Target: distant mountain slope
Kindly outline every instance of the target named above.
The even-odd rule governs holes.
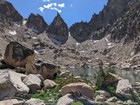
[[[91,38],[92,35],[93,39],[100,39],[104,37],[102,36],[96,36],[96,34],[92,34],[96,31],[97,31],[110,24],[111,25],[120,17],[124,14],[128,6],[128,2],[129,4],[130,0],[109,0],[107,4],[102,11],[98,14],[94,14],[92,17],[92,18],[89,23],[85,23],[81,22],[82,23],[77,23],[71,26],[70,29],[71,35],[79,42],[85,41],[86,40],[90,38]]]

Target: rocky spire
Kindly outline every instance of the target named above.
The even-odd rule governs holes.
[[[47,32],[50,39],[56,44],[59,44],[57,43],[62,44],[63,44],[67,41],[68,37],[68,26],[67,25],[61,17],[59,13],[57,13],[57,15],[54,19],[52,23],[50,25],[46,32]]]
[[[0,0],[0,4],[4,4],[7,0]]]
[[[48,25],[45,21],[43,17],[38,14],[36,15],[31,13],[26,24],[26,25],[28,28],[32,28],[34,32],[39,33],[37,34],[44,32],[48,26]]]
[[[3,19],[9,20],[15,22],[21,22],[23,18],[17,11],[13,6],[13,5],[5,0],[1,0],[3,1],[0,1],[0,18]]]

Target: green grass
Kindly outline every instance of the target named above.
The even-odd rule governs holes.
[[[59,101],[58,100],[61,96],[61,94],[59,92],[60,89],[64,86],[70,83],[74,83],[81,82],[83,81],[80,79],[75,79],[74,76],[70,76],[66,78],[63,78],[59,77],[54,80],[57,84],[57,86],[56,87],[52,89],[48,89],[47,91],[41,90],[41,91],[37,93],[32,95],[33,98],[38,98],[44,101],[46,105],[47,104],[55,104]],[[86,80],[85,82],[87,82]]]
[[[76,102],[71,103],[71,105],[85,105],[83,103],[79,101],[74,101]]]

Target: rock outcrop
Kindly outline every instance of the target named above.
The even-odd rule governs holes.
[[[99,14],[95,14],[93,15],[91,20],[90,20],[89,24],[92,26],[93,30],[97,30],[102,28],[106,26],[108,24],[113,24],[121,15],[122,17],[122,13],[123,15],[126,10],[127,6],[127,4],[128,4],[130,0],[108,0],[108,2],[106,6],[104,8]]]
[[[28,63],[33,63],[35,58],[34,59],[35,54],[34,56],[34,51],[30,49],[23,46],[17,42],[11,42],[7,45],[4,56],[4,61],[6,64],[16,68],[17,67],[26,67],[24,66]]]
[[[100,35],[97,34],[101,32],[95,32],[105,27],[107,28],[109,28],[105,26],[110,25],[111,25],[119,18],[124,14],[127,9],[128,5],[128,4],[130,0],[122,0],[124,1],[118,0],[109,0],[107,4],[102,11],[98,14],[94,14],[91,19],[89,23],[83,23],[85,22],[77,23],[75,24],[70,27],[70,31],[72,36],[79,42],[82,42],[88,39],[90,39],[97,40],[103,38],[105,35],[106,34]],[[102,29],[104,30],[100,30],[102,31],[106,31],[106,29]]]
[[[81,23],[76,23],[70,27],[70,30],[69,28],[72,37],[78,42],[79,42],[79,43],[84,41],[91,38],[90,37],[90,36],[92,28],[90,27],[88,23],[84,22],[79,22]]]
[[[29,29],[30,27],[34,32],[38,34],[44,32],[48,26],[44,19],[43,18],[43,17],[38,14],[37,15],[33,14],[30,14],[30,15],[27,21],[26,25]]]
[[[52,41],[53,42],[58,45],[60,45],[66,43],[66,42],[68,39],[68,26],[67,25],[61,17],[59,13],[57,13],[57,15],[54,19],[52,23],[50,25],[46,32],[48,33],[48,36]]]
[[[0,19],[5,20],[5,19],[9,21],[17,22],[21,22],[23,18],[17,11],[13,6],[12,4],[4,0],[2,0],[0,4]]]
[[[135,41],[137,43],[138,40],[139,42],[139,38],[140,34],[139,35],[140,29],[140,7],[139,9],[140,5],[140,1],[138,0],[131,0],[131,1],[128,6],[127,12],[125,12],[125,13],[119,20],[118,18],[118,22],[117,20],[110,29],[111,30],[107,33],[111,34],[111,38],[110,39],[115,42],[119,42],[124,41],[124,43],[131,42],[131,41]]]

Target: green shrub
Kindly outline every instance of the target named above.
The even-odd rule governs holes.
[[[99,66],[99,70],[97,71],[96,72],[94,76],[95,81],[96,89],[106,89],[107,87],[107,86],[111,85],[109,84],[112,80],[110,79],[113,79],[108,77],[109,72],[112,73],[116,74],[115,73],[115,69],[111,68],[104,68],[103,65],[104,65],[102,61],[100,59]]]
[[[79,101],[74,101],[76,102],[71,103],[71,105],[85,105],[83,103]]]

